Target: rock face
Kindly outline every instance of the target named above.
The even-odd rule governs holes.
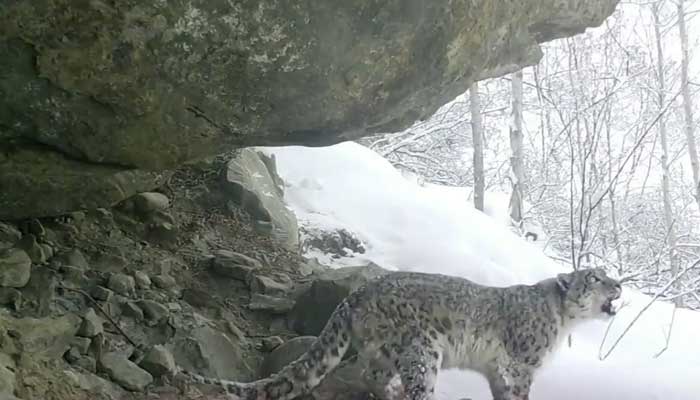
[[[149,172],[167,169],[189,160],[237,146],[276,144],[326,145],[372,133],[401,130],[465,91],[472,80],[500,74],[537,61],[540,55],[537,43],[581,32],[588,26],[598,25],[612,12],[618,0],[453,1],[393,0],[333,0],[300,4],[270,0],[186,0],[178,2],[128,3],[18,0],[0,5],[0,187],[13,189],[0,191],[0,219],[20,218],[30,215],[52,215],[76,209],[110,205],[139,191],[147,191],[160,176]]]
[[[295,214],[287,208],[283,200],[281,191],[275,180],[276,172],[268,170],[268,165],[253,149],[242,149],[239,154],[228,162],[224,183],[225,188],[235,202],[241,206],[259,221],[271,224],[271,236],[288,249],[294,251],[298,250],[299,241],[297,220]]]

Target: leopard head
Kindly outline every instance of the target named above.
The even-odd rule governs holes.
[[[599,268],[578,270],[570,273],[559,274],[556,278],[557,285],[562,295],[564,311],[567,316],[572,319],[606,319],[617,314],[612,302],[621,296],[621,286],[618,281],[607,276],[604,270]]]

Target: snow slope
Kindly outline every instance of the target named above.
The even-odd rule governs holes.
[[[354,143],[343,143],[332,147],[320,148],[291,147],[258,149],[276,155],[279,172],[286,183],[285,199],[294,210],[302,225],[328,229],[344,227],[356,233],[366,246],[368,251],[361,256],[387,268],[448,274],[467,278],[483,284],[502,286],[518,283],[532,283],[567,269],[543,255],[537,244],[526,242],[507,230],[496,210],[504,208],[497,204],[491,208],[495,219],[476,210],[465,200],[466,190],[419,184],[405,178],[385,160],[372,151]],[[700,326],[700,313],[684,310],[677,311],[669,348],[656,359],[656,355],[664,346],[672,309],[669,304],[657,302],[647,310],[608,358],[601,362],[598,357],[599,347],[608,323],[592,321],[574,330],[571,347],[563,346],[535,378],[531,399],[538,400],[634,400],[650,399],[679,400],[700,400],[700,348],[697,343]],[[447,371],[441,374],[437,388],[438,400],[454,400],[467,397],[477,400],[491,399],[485,379],[471,372]],[[650,299],[627,288],[622,295],[627,304],[614,320],[605,348],[617,338],[627,324]],[[361,263],[356,259],[335,261],[336,265]]]

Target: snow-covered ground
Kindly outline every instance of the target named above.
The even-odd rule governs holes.
[[[370,150],[353,143],[343,143],[332,147],[320,148],[289,147],[259,149],[276,155],[280,174],[287,184],[285,198],[303,225],[330,229],[343,227],[357,234],[367,247],[366,253],[349,260],[333,260],[334,265],[359,264],[364,259],[373,261],[385,268],[440,273],[465,277],[480,283],[501,286],[519,283],[532,283],[567,269],[544,255],[538,244],[525,241],[512,233],[503,225],[503,204],[491,203],[491,216],[476,211],[465,198],[466,190],[428,185],[423,186],[405,177],[385,160]],[[644,399],[683,400],[700,400],[700,313],[684,310],[677,310],[669,348],[659,356],[654,356],[664,347],[672,312],[670,304],[656,302],[646,311],[607,359],[599,361],[599,347],[607,326],[606,322],[592,322],[575,329],[571,346],[564,345],[536,377],[531,396],[532,400],[640,400]],[[477,400],[491,399],[486,381],[474,373],[458,371],[443,371],[438,382],[438,400],[452,400],[467,397]],[[605,348],[609,346],[650,298],[627,288],[622,296],[627,304],[614,320]]]

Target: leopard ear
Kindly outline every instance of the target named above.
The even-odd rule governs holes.
[[[571,274],[565,273],[561,273],[557,275],[556,280],[557,284],[560,289],[564,293],[568,291],[571,285],[572,278],[573,278]]]

